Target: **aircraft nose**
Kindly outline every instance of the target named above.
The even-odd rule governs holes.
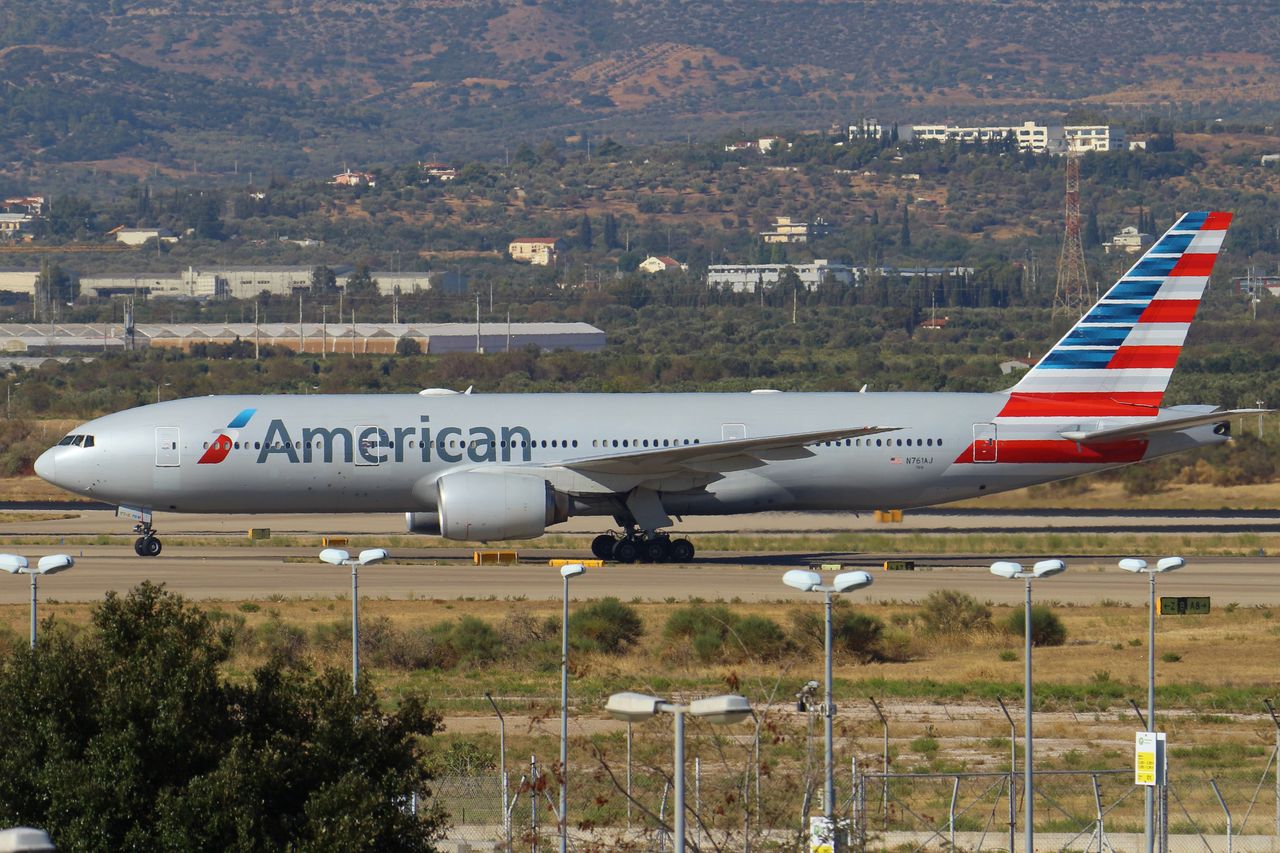
[[[55,452],[56,448],[51,448],[40,455],[34,464],[35,473],[41,478],[48,482],[56,485],[56,463]]]

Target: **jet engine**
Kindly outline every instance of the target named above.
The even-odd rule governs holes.
[[[449,539],[479,541],[532,538],[542,535],[549,526],[568,519],[569,500],[566,494],[557,492],[544,478],[525,474],[469,472],[446,474],[437,480],[438,500],[438,532]],[[426,521],[427,513],[411,514]]]

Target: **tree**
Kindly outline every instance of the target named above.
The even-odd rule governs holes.
[[[590,218],[587,214],[583,214],[578,229],[578,240],[583,249],[591,249],[594,242],[594,237]]]
[[[901,248],[905,250],[910,248],[911,244],[911,238],[909,216],[909,210],[905,202],[902,211],[902,217],[899,243]]]
[[[368,264],[360,264],[345,280],[345,290],[348,296],[367,295],[379,295],[378,283],[371,275]]]
[[[1101,236],[1097,216],[1097,212],[1096,208],[1092,208],[1088,215],[1083,235],[1083,243],[1085,247],[1095,247],[1101,245]],[[1141,213],[1140,211],[1139,230],[1142,231],[1141,220]]]
[[[36,278],[34,299],[37,321],[42,322],[51,322],[57,319],[61,313],[60,309],[63,304],[73,301],[75,297],[74,279],[57,264],[46,259],[42,261],[40,271]]]
[[[610,250],[621,247],[618,237],[618,226],[616,218],[613,213],[606,213],[603,220],[603,239],[605,248]]]
[[[427,781],[418,737],[434,734],[440,719],[413,696],[399,702],[395,712],[384,712],[368,683],[354,696],[345,673],[336,670],[317,675],[271,662],[236,684],[225,682],[218,668],[227,660],[233,635],[180,597],[148,582],[121,597],[112,592],[93,612],[90,628],[79,636],[50,624],[38,653],[22,647],[0,664],[0,700],[8,711],[33,724],[13,728],[0,743],[0,825],[33,824],[47,829],[60,849],[91,850],[142,849],[329,849],[427,851],[440,828],[437,815],[410,816],[401,804]]]
[[[313,295],[318,295],[333,292],[336,288],[336,273],[326,265],[321,265],[313,268],[311,279],[311,290]]]

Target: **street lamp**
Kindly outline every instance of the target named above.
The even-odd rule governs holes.
[[[1025,853],[1034,853],[1033,804],[1033,727],[1032,698],[1032,631],[1031,602],[1032,580],[1060,574],[1066,570],[1065,562],[1058,559],[1038,561],[1030,570],[1024,570],[1021,564],[1015,562],[1001,561],[991,564],[990,571],[999,577],[1025,580],[1024,626],[1025,641],[1024,692],[1025,716],[1024,803],[1024,839]]]
[[[873,579],[866,571],[856,571],[837,574],[831,585],[823,585],[821,575],[814,571],[797,569],[786,572],[782,581],[787,585],[805,592],[819,592],[824,595],[825,611],[824,673],[825,677],[824,713],[825,756],[824,816],[828,830],[832,835],[832,849],[839,849],[839,834],[835,822],[835,804],[833,738],[833,724],[836,710],[832,697],[833,665],[832,642],[832,616],[833,604],[832,593],[843,593],[869,586]]]
[[[1148,574],[1149,580],[1148,647],[1148,678],[1146,732],[1155,733],[1155,622],[1156,600],[1156,575],[1185,567],[1185,560],[1180,557],[1168,557],[1161,559],[1153,568],[1144,560],[1136,558],[1124,558],[1119,561],[1119,567],[1123,570],[1137,574]],[[1155,841],[1154,824],[1154,786],[1146,785],[1145,790],[1145,836],[1147,853],[1153,853]]]
[[[156,389],[156,403],[158,404],[161,400],[161,387],[170,387],[172,383],[168,382],[158,382]]]
[[[11,410],[12,388],[19,386],[23,383],[20,382],[12,382],[7,383],[6,392],[6,420],[11,419]]]
[[[685,853],[685,784],[684,761],[684,716],[688,714],[715,723],[739,723],[751,716],[752,710],[747,699],[741,695],[729,694],[695,700],[687,704],[673,703],[659,697],[632,692],[623,692],[610,695],[605,710],[616,718],[630,723],[646,720],[660,712],[671,713],[674,718],[674,754],[673,763],[674,789],[674,853]]]
[[[329,548],[322,551],[319,556],[322,561],[335,565],[347,565],[351,567],[352,587],[352,654],[353,668],[352,679],[353,693],[358,693],[359,661],[359,615],[358,570],[360,566],[379,562],[388,558],[389,554],[385,549],[377,548],[363,550],[354,560],[346,550]]]
[[[13,574],[28,574],[30,578],[31,595],[30,600],[30,649],[35,650],[37,635],[37,580],[40,575],[54,574],[69,569],[74,565],[74,561],[70,556],[63,554],[50,555],[40,558],[35,568],[30,567],[27,558],[12,554],[0,554],[0,570]]]
[[[559,810],[559,853],[567,853],[567,803],[568,771],[567,767],[568,691],[569,635],[569,579],[585,573],[585,568],[581,563],[563,565],[560,570],[563,581],[563,604],[562,627],[560,745],[560,765],[562,778],[560,787]]]

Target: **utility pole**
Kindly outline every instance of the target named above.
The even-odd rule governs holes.
[[[1054,315],[1062,314],[1073,321],[1081,316],[1086,308],[1095,301],[1091,294],[1081,234],[1080,213],[1079,156],[1068,151],[1066,158],[1065,196],[1064,201],[1064,235],[1057,273],[1057,282],[1053,306]]]

